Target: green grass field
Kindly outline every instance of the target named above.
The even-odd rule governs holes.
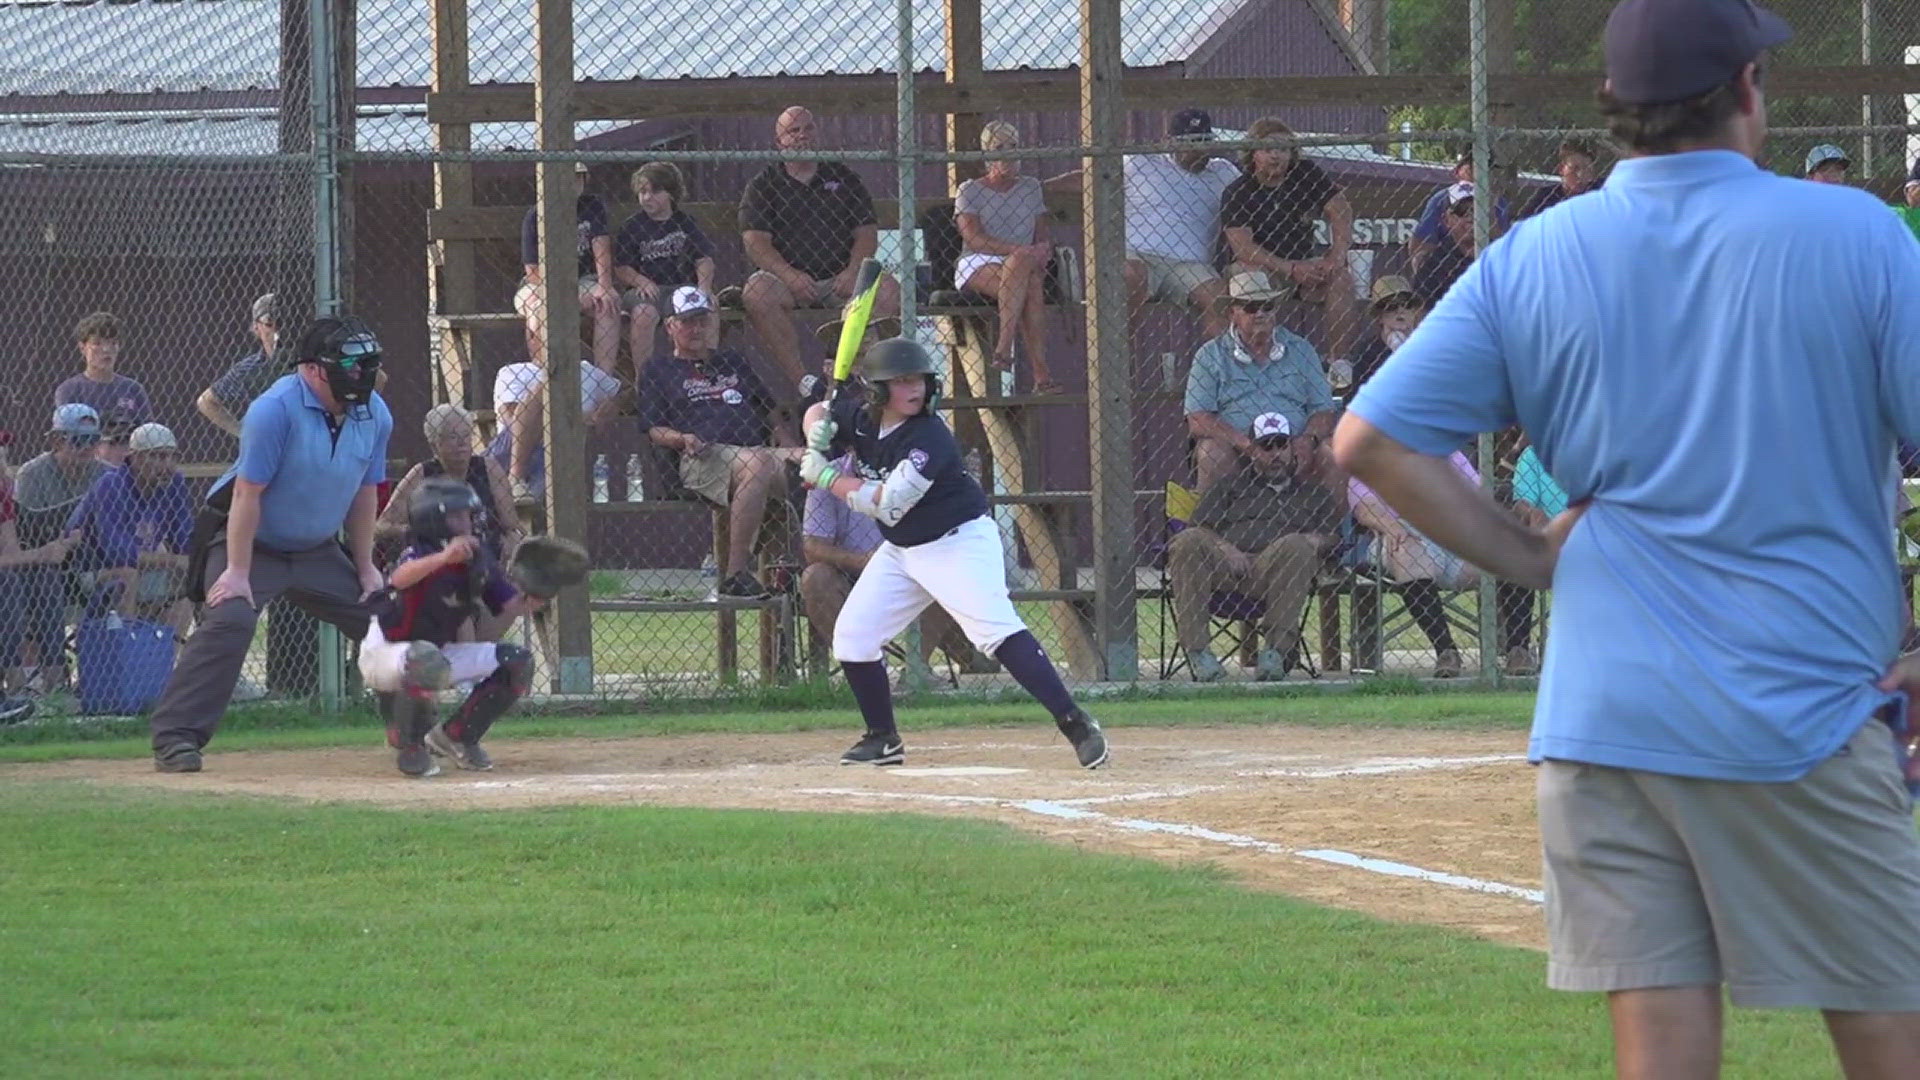
[[[14,778],[0,792],[0,959],[9,1023],[0,1045],[0,1076],[1174,1076],[1441,1077],[1606,1075],[1608,1058],[1602,1002],[1542,990],[1542,956],[1434,929],[1400,926],[1246,890],[1214,872],[1073,851],[995,825],[901,814],[853,816],[583,806],[518,812],[411,812],[128,791]],[[1309,698],[1118,702],[1102,710],[1112,725],[1265,722],[1519,729],[1530,703],[1519,694],[1369,694]],[[1823,1076],[1833,1071],[1816,1016],[1738,1013],[1730,1026],[1728,1076]],[[510,720],[512,736],[794,729],[847,723],[841,710]],[[357,744],[376,736],[364,727],[260,726],[224,733],[217,748]],[[915,708],[906,725],[1032,721],[1030,706]],[[139,740],[0,747],[0,759],[141,754]]]

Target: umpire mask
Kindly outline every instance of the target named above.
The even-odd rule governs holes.
[[[331,393],[339,403],[349,409],[366,404],[373,394],[382,358],[382,349],[371,329],[359,318],[349,315],[322,317],[311,325],[301,339],[294,359],[295,363],[310,362],[318,364],[324,373]]]

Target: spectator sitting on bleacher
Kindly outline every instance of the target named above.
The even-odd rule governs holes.
[[[1341,187],[1315,162],[1307,159],[1294,147],[1248,150],[1243,161],[1244,173],[1228,185],[1222,198],[1221,224],[1234,261],[1233,271],[1264,271],[1286,296],[1320,306],[1324,312],[1319,338],[1332,356],[1348,356],[1358,328],[1354,325],[1355,289],[1347,258],[1352,240],[1354,212]],[[1261,118],[1246,133],[1249,140],[1293,137],[1293,128],[1277,118]],[[1326,251],[1316,254],[1314,221],[1325,221],[1328,238]]]
[[[193,604],[184,597],[193,515],[192,502],[185,477],[178,471],[178,445],[170,428],[149,422],[131,432],[127,462],[105,472],[76,505],[65,526],[78,540],[76,563],[95,572],[98,587],[115,589],[116,610],[124,617],[138,617],[169,624],[178,638],[183,638],[191,621]]]
[[[854,584],[883,539],[875,519],[853,512],[847,501],[820,487],[807,493],[802,531],[803,556],[806,564],[799,583],[805,612],[819,639],[831,640],[838,617]],[[945,650],[951,663],[964,673],[984,673],[998,666],[978,651],[945,609],[933,603],[921,615],[920,653],[928,661],[937,647]],[[833,464],[850,476],[853,458],[849,453]]]
[[[1172,116],[1168,137],[1187,146],[1170,154],[1135,155],[1124,158],[1125,224],[1128,250],[1125,271],[1132,318],[1149,301],[1184,303],[1199,313],[1207,336],[1218,335],[1223,328],[1216,301],[1224,293],[1222,278],[1215,267],[1223,194],[1240,173],[1233,164],[1217,158],[1212,146],[1214,131],[1209,114],[1203,109],[1183,109]]]
[[[1559,145],[1557,168],[1561,183],[1538,193],[1527,205],[1521,214],[1523,218],[1537,214],[1568,199],[1600,187],[1596,171],[1597,153],[1593,144],[1584,138],[1569,138]]]
[[[101,420],[101,438],[96,450],[107,465],[117,465],[125,458],[125,440],[133,428],[152,419],[152,406],[146,390],[138,381],[116,372],[122,325],[112,313],[96,312],[82,319],[74,332],[83,360],[83,371],[58,385],[53,399],[56,406],[79,402],[92,408]]]
[[[695,287],[682,287],[673,294],[667,328],[673,351],[650,360],[642,373],[639,395],[640,426],[652,444],[675,453],[680,484],[709,503],[728,510],[729,546],[718,591],[723,597],[760,598],[769,594],[751,568],[752,554],[770,499],[785,496],[787,472],[783,464],[798,460],[799,450],[786,442],[791,424],[784,420],[748,360],[738,352],[717,349],[718,319],[710,297]],[[780,448],[768,447],[769,438],[782,442]]]
[[[1469,149],[1458,157],[1453,171],[1454,181],[1435,190],[1424,203],[1415,227],[1407,242],[1407,252],[1416,272],[1433,250],[1444,247],[1448,235],[1443,216],[1449,205],[1450,194],[1460,183],[1473,184],[1476,180],[1473,153]],[[1497,201],[1494,210],[1494,236],[1498,236],[1510,223],[1510,209],[1505,197]],[[1495,173],[1503,172],[1496,159]]]
[[[592,352],[595,365],[608,374],[615,374],[619,345],[619,299],[614,280],[612,242],[608,229],[608,210],[599,196],[585,192],[588,168],[581,162],[575,169],[578,193],[576,201],[578,298],[581,312],[592,320]],[[548,355],[537,206],[529,208],[522,222],[521,247],[524,277],[514,296],[515,311],[524,319],[529,357],[543,361]],[[563,343],[560,354],[574,353],[573,343]]]
[[[424,480],[447,476],[464,482],[477,494],[483,509],[474,514],[473,533],[499,564],[506,565],[512,550],[524,536],[504,468],[495,458],[474,452],[475,428],[471,414],[457,405],[442,402],[427,411],[422,428],[432,456],[412,467],[393,488],[376,524],[376,541],[393,556],[402,552],[411,523],[409,517],[410,497]],[[589,371],[604,375],[583,362],[583,380]]]
[[[630,181],[640,209],[622,226],[614,243],[614,275],[622,291],[622,305],[629,320],[630,356],[637,369],[653,353],[654,333],[674,289],[691,284],[712,295],[715,266],[713,245],[695,221],[679,208],[684,196],[684,183],[680,169],[670,162],[648,162],[635,171]]]
[[[22,549],[17,528],[13,481],[8,471],[0,468],[0,723],[16,722],[28,717],[33,709],[31,699],[22,697],[11,697],[6,694],[26,680],[14,678],[21,660],[20,655],[26,613],[27,571],[64,561],[74,542],[66,536],[36,548]]]
[[[64,563],[74,543],[65,526],[71,513],[108,467],[95,455],[101,436],[100,418],[94,407],[74,401],[54,409],[47,451],[22,464],[14,480],[18,532],[21,546],[49,554],[39,562],[18,568],[20,592],[25,614],[25,639],[36,649],[38,669],[26,672],[28,687],[44,692],[54,692],[66,683],[63,643],[69,579]]]
[[[1203,495],[1188,526],[1172,538],[1167,554],[1176,628],[1195,681],[1212,682],[1224,676],[1224,665],[1210,649],[1210,600],[1216,590],[1230,589],[1265,601],[1261,629],[1264,646],[1257,654],[1256,677],[1261,680],[1284,679],[1290,653],[1298,646],[1301,618],[1316,573],[1335,544],[1345,510],[1323,483],[1303,476],[1295,452],[1318,453],[1317,446],[1290,447],[1290,422],[1278,412],[1257,416],[1247,430],[1252,447],[1234,472]]]
[[[276,358],[278,318],[276,294],[269,293],[256,298],[251,309],[250,335],[259,343],[259,349],[232,363],[196,400],[196,409],[211,423],[237,438],[240,431],[240,420],[249,404],[286,371]]]
[[[1236,273],[1221,304],[1230,309],[1228,330],[1199,347],[1189,372],[1183,407],[1193,439],[1198,488],[1203,494],[1235,471],[1242,456],[1254,456],[1257,449],[1249,432],[1256,416],[1276,412],[1286,418],[1294,447],[1293,460],[1301,470],[1320,470],[1323,460],[1322,442],[1330,436],[1335,419],[1335,401],[1321,360],[1311,342],[1276,325],[1274,302],[1279,295],[1263,272]]]
[[[1462,181],[1448,190],[1444,222],[1445,236],[1440,246],[1427,253],[1421,261],[1412,281],[1414,290],[1436,305],[1451,286],[1466,270],[1476,256],[1473,215],[1475,188],[1472,183]]]
[[[1371,289],[1371,310],[1375,331],[1354,355],[1350,382],[1347,392],[1348,397],[1375,374],[1391,354],[1403,344],[1426,315],[1429,306],[1405,276],[1387,275],[1376,280]]]
[[[878,233],[874,204],[863,182],[848,166],[835,161],[794,160],[771,163],[748,183],[741,201],[739,220],[746,255],[755,269],[743,286],[743,303],[750,323],[784,378],[797,388],[805,375],[792,313],[798,307],[820,306],[837,308],[851,296],[860,265],[877,251]],[[817,122],[810,111],[797,105],[782,112],[776,122],[775,144],[781,151],[805,151],[813,147]],[[897,313],[898,287],[891,277],[883,277],[874,307],[876,316]]]
[[[1372,490],[1356,478],[1348,481],[1348,501],[1356,523],[1373,535],[1371,561],[1398,585],[1407,613],[1432,644],[1435,652],[1434,678],[1455,678],[1462,673],[1462,658],[1455,643],[1441,592],[1476,588],[1480,571],[1407,525]],[[1533,623],[1533,595],[1526,587],[1501,580],[1496,587],[1502,649],[1507,675],[1532,675],[1538,664],[1529,645]],[[1449,459],[1454,468],[1476,486],[1480,476],[1463,452],[1455,451]]]
[[[955,216],[963,247],[954,269],[954,285],[997,300],[999,325],[992,365],[999,370],[1013,371],[1016,333],[1030,368],[1034,394],[1052,394],[1062,389],[1049,374],[1045,356],[1046,338],[1044,284],[1051,251],[1048,241],[1044,193],[1039,179],[1021,175],[1018,160],[988,161],[983,176],[960,183],[955,201]],[[994,121],[982,128],[981,149],[989,152],[1016,148],[1020,140],[1017,128],[1004,121]]]
[[[525,362],[505,365],[497,372],[492,393],[498,429],[487,452],[507,470],[510,496],[515,503],[533,503],[544,497],[544,396],[548,378],[543,363]],[[582,424],[589,431],[618,412],[625,384],[615,376],[582,359],[580,363]]]

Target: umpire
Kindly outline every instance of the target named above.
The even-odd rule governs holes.
[[[185,645],[167,687],[150,718],[156,770],[196,773],[235,685],[254,634],[260,608],[278,596],[359,640],[369,624],[364,598],[384,585],[371,559],[378,484],[383,482],[392,418],[375,387],[381,361],[380,343],[359,318],[343,316],[318,319],[302,336],[290,359],[295,370],[281,377],[249,406],[241,426],[239,461],[213,487],[197,523],[190,580],[204,585],[204,606],[197,629]]]
[[[1529,756],[1536,764],[1552,988],[1607,993],[1619,1077],[1717,1077],[1725,998],[1740,1006],[1820,1008],[1845,1073],[1852,1080],[1920,1076],[1920,855],[1905,764],[1909,696],[1920,690],[1920,661],[1895,661],[1902,621],[1891,527],[1896,437],[1920,438],[1920,245],[1885,206],[1861,190],[1784,178],[1763,170],[1768,54],[1791,35],[1779,17],[1739,0],[1624,0],[1607,22],[1602,115],[1627,153],[1603,187],[1526,219],[1482,255],[1356,397],[1335,435],[1335,458],[1427,536],[1499,576],[1556,591]],[[1467,438],[1520,423],[1575,507],[1542,530],[1527,527],[1458,475],[1444,459]]]

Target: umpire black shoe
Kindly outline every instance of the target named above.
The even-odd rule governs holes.
[[[840,760],[842,765],[865,764],[879,766],[898,765],[904,762],[904,744],[897,734],[881,734],[869,733],[843,754]]]
[[[1107,743],[1099,723],[1077,706],[1066,716],[1057,720],[1057,726],[1073,747],[1080,765],[1087,769],[1097,769],[1107,763],[1109,758]]]
[[[154,751],[154,764],[156,771],[172,773],[196,773],[202,770],[202,756],[200,750],[191,743],[179,743]]]

